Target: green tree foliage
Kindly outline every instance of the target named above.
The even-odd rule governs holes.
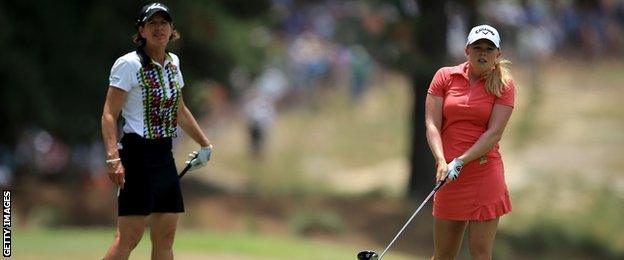
[[[70,143],[77,143],[93,140],[100,137],[99,123],[111,66],[116,58],[135,49],[130,37],[135,33],[133,22],[138,10],[145,2],[114,0],[104,1],[100,0],[86,1],[79,0],[59,1],[24,0],[22,1],[0,1],[0,46],[3,50],[0,62],[0,76],[4,80],[0,89],[0,134],[0,143],[13,146],[18,135],[29,126],[36,126],[46,129]],[[180,54],[183,69],[186,81],[192,89],[193,83],[208,78],[224,82],[234,65],[246,66],[251,72],[258,69],[264,54],[263,48],[253,45],[251,33],[262,21],[270,6],[267,1],[256,1],[254,12],[250,12],[244,5],[234,3],[222,4],[229,1],[189,1],[163,2],[172,8],[175,26],[182,35],[181,39],[171,46],[172,51]]]

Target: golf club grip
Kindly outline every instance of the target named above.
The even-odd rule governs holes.
[[[443,186],[447,179],[446,176],[442,181],[438,181],[435,186],[434,189],[434,191],[436,191]]]
[[[198,154],[195,154],[188,162],[185,167],[180,173],[179,175],[179,179],[183,177],[190,169],[192,165],[191,164],[192,161],[197,158]]]

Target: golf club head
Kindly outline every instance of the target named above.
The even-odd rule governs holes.
[[[378,254],[373,251],[362,251],[358,253],[357,258],[359,260],[378,260],[379,257]]]

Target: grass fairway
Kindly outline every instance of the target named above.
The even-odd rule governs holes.
[[[262,260],[279,259],[355,259],[355,255],[360,249],[334,243],[296,238],[271,236],[243,233],[221,233],[180,230],[177,235],[174,247],[176,259],[225,259],[238,260],[257,259]],[[109,229],[54,229],[52,230],[35,230],[24,232],[17,230],[14,234],[12,257],[16,259],[101,259],[112,239],[115,230]],[[130,259],[150,259],[150,250],[149,235],[147,232]],[[393,253],[392,258],[398,260],[415,258],[403,256]]]

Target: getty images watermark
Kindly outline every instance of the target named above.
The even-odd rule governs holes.
[[[3,216],[2,220],[3,224],[3,257],[11,257],[11,190],[3,190]]]

